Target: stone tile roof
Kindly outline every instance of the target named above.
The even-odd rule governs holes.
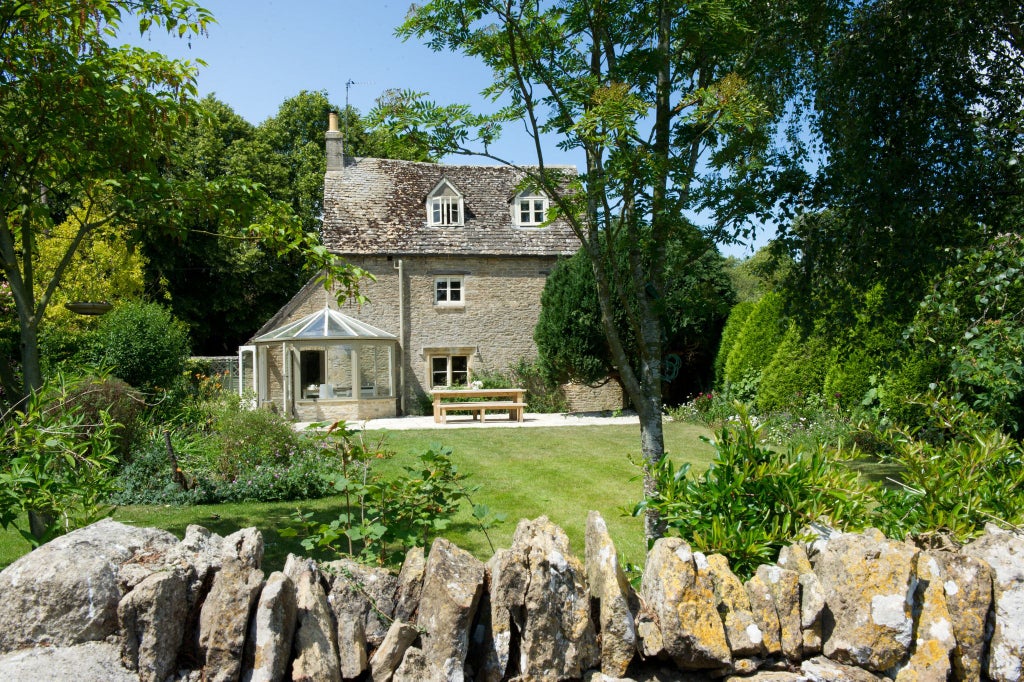
[[[565,221],[559,220],[544,228],[520,228],[513,224],[511,204],[522,176],[517,170],[502,166],[448,165],[370,158],[346,157],[343,171],[327,171],[325,178],[323,235],[325,244],[332,252],[343,254],[548,255],[572,255],[579,247],[579,242]],[[455,227],[430,227],[427,223],[426,201],[428,194],[445,178],[464,196],[464,225]]]

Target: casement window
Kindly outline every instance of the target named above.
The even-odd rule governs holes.
[[[434,284],[434,304],[441,306],[457,306],[464,305],[464,282],[461,276],[443,276],[435,278]]]
[[[426,205],[428,224],[433,227],[460,226],[464,224],[464,215],[463,197],[453,185],[446,180],[442,180],[428,196]]]
[[[539,227],[545,222],[549,203],[547,197],[535,191],[530,191],[518,195],[514,203],[514,210],[516,225],[523,227]]]
[[[435,355],[430,358],[431,383],[433,388],[460,386],[468,386],[469,378],[469,357],[465,355]]]

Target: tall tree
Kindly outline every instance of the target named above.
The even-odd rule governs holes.
[[[147,288],[152,297],[167,301],[177,317],[189,324],[194,352],[206,355],[232,354],[316,272],[301,253],[280,254],[272,246],[235,238],[237,222],[264,220],[263,205],[246,201],[244,196],[228,201],[236,206],[234,214],[222,211],[194,213],[186,217],[187,231],[168,232],[159,213],[146,228],[142,246],[148,257]],[[326,167],[324,144],[329,112],[338,110],[323,91],[303,91],[283,102],[276,114],[255,127],[211,95],[200,101],[201,116],[194,117],[163,168],[163,176],[181,181],[223,185],[223,193],[238,189],[239,183],[256,183],[266,195],[291,209],[307,234],[319,234],[322,220],[323,180]],[[428,160],[424,150],[411,142],[366,130],[367,124],[354,107],[342,112],[346,154]],[[385,138],[391,141],[383,150],[378,143]]]
[[[213,17],[191,0],[1,0],[0,5],[0,264],[17,308],[22,386],[16,390],[26,394],[42,385],[37,336],[46,309],[79,245],[92,231],[110,222],[129,225],[144,212],[159,213],[168,229],[181,228],[183,216],[202,211],[228,211],[236,207],[217,202],[215,189],[196,182],[174,183],[160,173],[161,165],[188,119],[195,114],[195,65],[136,47],[111,44],[123,27],[134,21],[139,31],[164,30],[188,37],[202,35]],[[273,221],[237,226],[244,237],[275,239],[278,249],[302,249],[326,267],[329,276],[351,284],[360,273],[340,265],[284,212],[277,212]],[[73,205],[87,207],[49,281],[37,297],[33,286],[37,236],[67,218]],[[233,196],[253,202],[264,198],[252,187]]]
[[[988,233],[1019,230],[1024,140],[1024,9],[1017,0],[960,0],[938,3],[915,0],[870,0],[852,4],[815,70],[817,116],[812,121],[822,143],[822,165],[811,191],[800,196],[812,212],[795,221],[783,235],[798,264],[790,273],[798,312],[813,318],[832,318],[840,327],[853,318],[857,302],[877,284],[882,284],[894,313],[908,319],[932,278],[948,266],[954,250],[984,242]]]
[[[691,259],[692,245],[673,243],[668,246],[665,296],[658,305],[665,333],[664,350],[667,364],[663,376],[666,400],[687,398],[695,392],[708,389],[713,378],[713,360],[721,330],[736,299],[722,256],[710,245],[696,262]],[[559,262],[547,279],[541,299],[541,312],[534,332],[540,369],[547,380],[561,383],[569,381],[587,384],[599,383],[617,375],[600,320],[600,309],[592,267],[586,254],[579,252],[572,257]],[[626,316],[620,310],[615,321],[625,342],[630,343],[632,338],[625,329]]]
[[[147,255],[147,291],[153,299],[166,301],[176,316],[189,326],[194,352],[203,355],[230,355],[313,275],[302,253],[279,253],[273,246],[248,239],[237,239],[237,223],[266,220],[264,203],[245,201],[245,195],[233,198],[226,195],[250,183],[257,183],[263,193],[287,206],[297,215],[305,233],[318,234],[316,219],[297,186],[288,155],[272,147],[256,128],[239,116],[226,104],[209,95],[200,102],[201,114],[190,121],[186,133],[162,169],[163,176],[174,181],[220,186],[218,202],[236,206],[235,212],[205,211],[186,215],[183,230],[167,231],[161,214],[153,213],[143,225],[141,250]]]
[[[690,226],[686,215],[703,214],[705,232],[715,240],[727,239],[750,227],[748,217],[773,205],[766,182],[776,166],[772,143],[799,86],[795,67],[820,33],[819,22],[828,16],[828,2],[747,0],[561,0],[539,3],[534,0],[432,0],[415,9],[398,33],[425,38],[433,49],[458,51],[482,60],[493,70],[494,82],[484,93],[506,105],[497,117],[473,116],[465,106],[436,107],[422,100],[393,106],[384,114],[396,127],[420,121],[432,126],[434,144],[445,151],[484,154],[503,123],[523,124],[534,142],[537,167],[524,168],[532,182],[552,198],[555,212],[572,224],[594,271],[605,337],[626,392],[641,417],[641,450],[647,466],[645,495],[656,493],[650,468],[664,456],[661,380],[665,332],[658,306],[666,291],[666,246]],[[544,135],[553,135],[562,148],[582,151],[586,169],[567,191],[565,176],[547,165]],[[661,533],[656,515],[648,514],[644,526],[649,539]],[[626,324],[615,325],[616,309],[625,313]]]

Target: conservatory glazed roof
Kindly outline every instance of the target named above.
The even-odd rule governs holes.
[[[254,343],[295,340],[381,340],[396,341],[398,337],[331,309],[325,308],[319,311],[287,324],[255,338]]]

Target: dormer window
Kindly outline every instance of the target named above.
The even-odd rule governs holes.
[[[538,227],[544,224],[548,208],[548,197],[535,190],[524,192],[516,196],[513,208],[516,225],[523,227]]]
[[[435,227],[460,226],[464,224],[463,215],[464,211],[463,204],[463,197],[448,180],[442,180],[427,197],[427,206],[428,224]]]

